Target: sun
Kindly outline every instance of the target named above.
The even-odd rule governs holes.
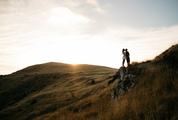
[[[79,65],[79,64],[72,63],[74,64],[70,64],[74,67],[75,67]]]

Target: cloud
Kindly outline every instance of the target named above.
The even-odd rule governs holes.
[[[64,30],[67,29],[68,31],[68,32],[72,30],[72,31],[76,31],[86,24],[90,21],[89,19],[79,14],[73,12],[69,9],[65,7],[58,7],[51,9],[49,12],[49,16],[47,20],[48,20],[49,25],[54,26],[52,27],[57,27]]]
[[[172,41],[170,40],[174,41],[178,40],[177,34],[178,30],[178,25],[173,25],[175,26],[166,27],[146,28],[142,29],[127,27],[124,28],[112,29],[112,27],[110,32],[114,34],[118,39],[119,37],[127,41],[141,41],[139,42],[143,41],[145,44],[145,42],[149,42],[154,40],[158,41],[162,41],[166,40],[167,41]]]

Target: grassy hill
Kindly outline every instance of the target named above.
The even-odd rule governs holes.
[[[10,120],[14,119],[19,120],[29,120],[33,119],[38,120],[100,120],[171,120],[178,120],[178,62],[178,45],[174,45],[153,60],[140,63],[134,63],[129,67],[129,71],[136,76],[136,86],[120,97],[116,100],[111,99],[110,95],[113,85],[108,86],[107,84],[117,70],[101,66],[87,65],[73,65],[58,63],[46,63],[28,67],[9,75],[0,76],[0,120]]]

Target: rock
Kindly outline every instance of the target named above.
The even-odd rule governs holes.
[[[87,84],[92,85],[96,83],[95,80],[91,79],[92,80],[88,80],[87,83]]]
[[[114,74],[114,81],[116,78],[117,82],[114,84],[116,84],[113,88],[111,93],[111,97],[114,99],[122,95],[127,91],[129,90],[127,89],[134,87],[135,85],[135,75],[129,73],[127,69],[125,67],[121,67],[117,73],[116,74],[115,76]],[[117,76],[118,78],[115,77]]]
[[[120,67],[119,72],[121,81],[122,80],[123,80],[126,73],[126,68],[124,67]]]

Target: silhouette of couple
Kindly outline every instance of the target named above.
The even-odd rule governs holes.
[[[119,80],[123,81],[124,79],[124,78],[128,72],[128,68],[127,70],[126,67],[124,65],[125,61],[127,61],[127,68],[130,64],[130,56],[128,50],[129,49],[122,49],[123,59],[122,63],[122,67],[120,67],[120,68],[110,81],[108,82],[108,86],[110,84],[118,78],[121,78]],[[119,81],[118,82],[119,84]]]
[[[131,65],[130,64],[130,55],[128,51],[128,49],[122,49],[123,59],[122,64],[123,68],[124,66],[125,61],[127,61],[127,66]]]

